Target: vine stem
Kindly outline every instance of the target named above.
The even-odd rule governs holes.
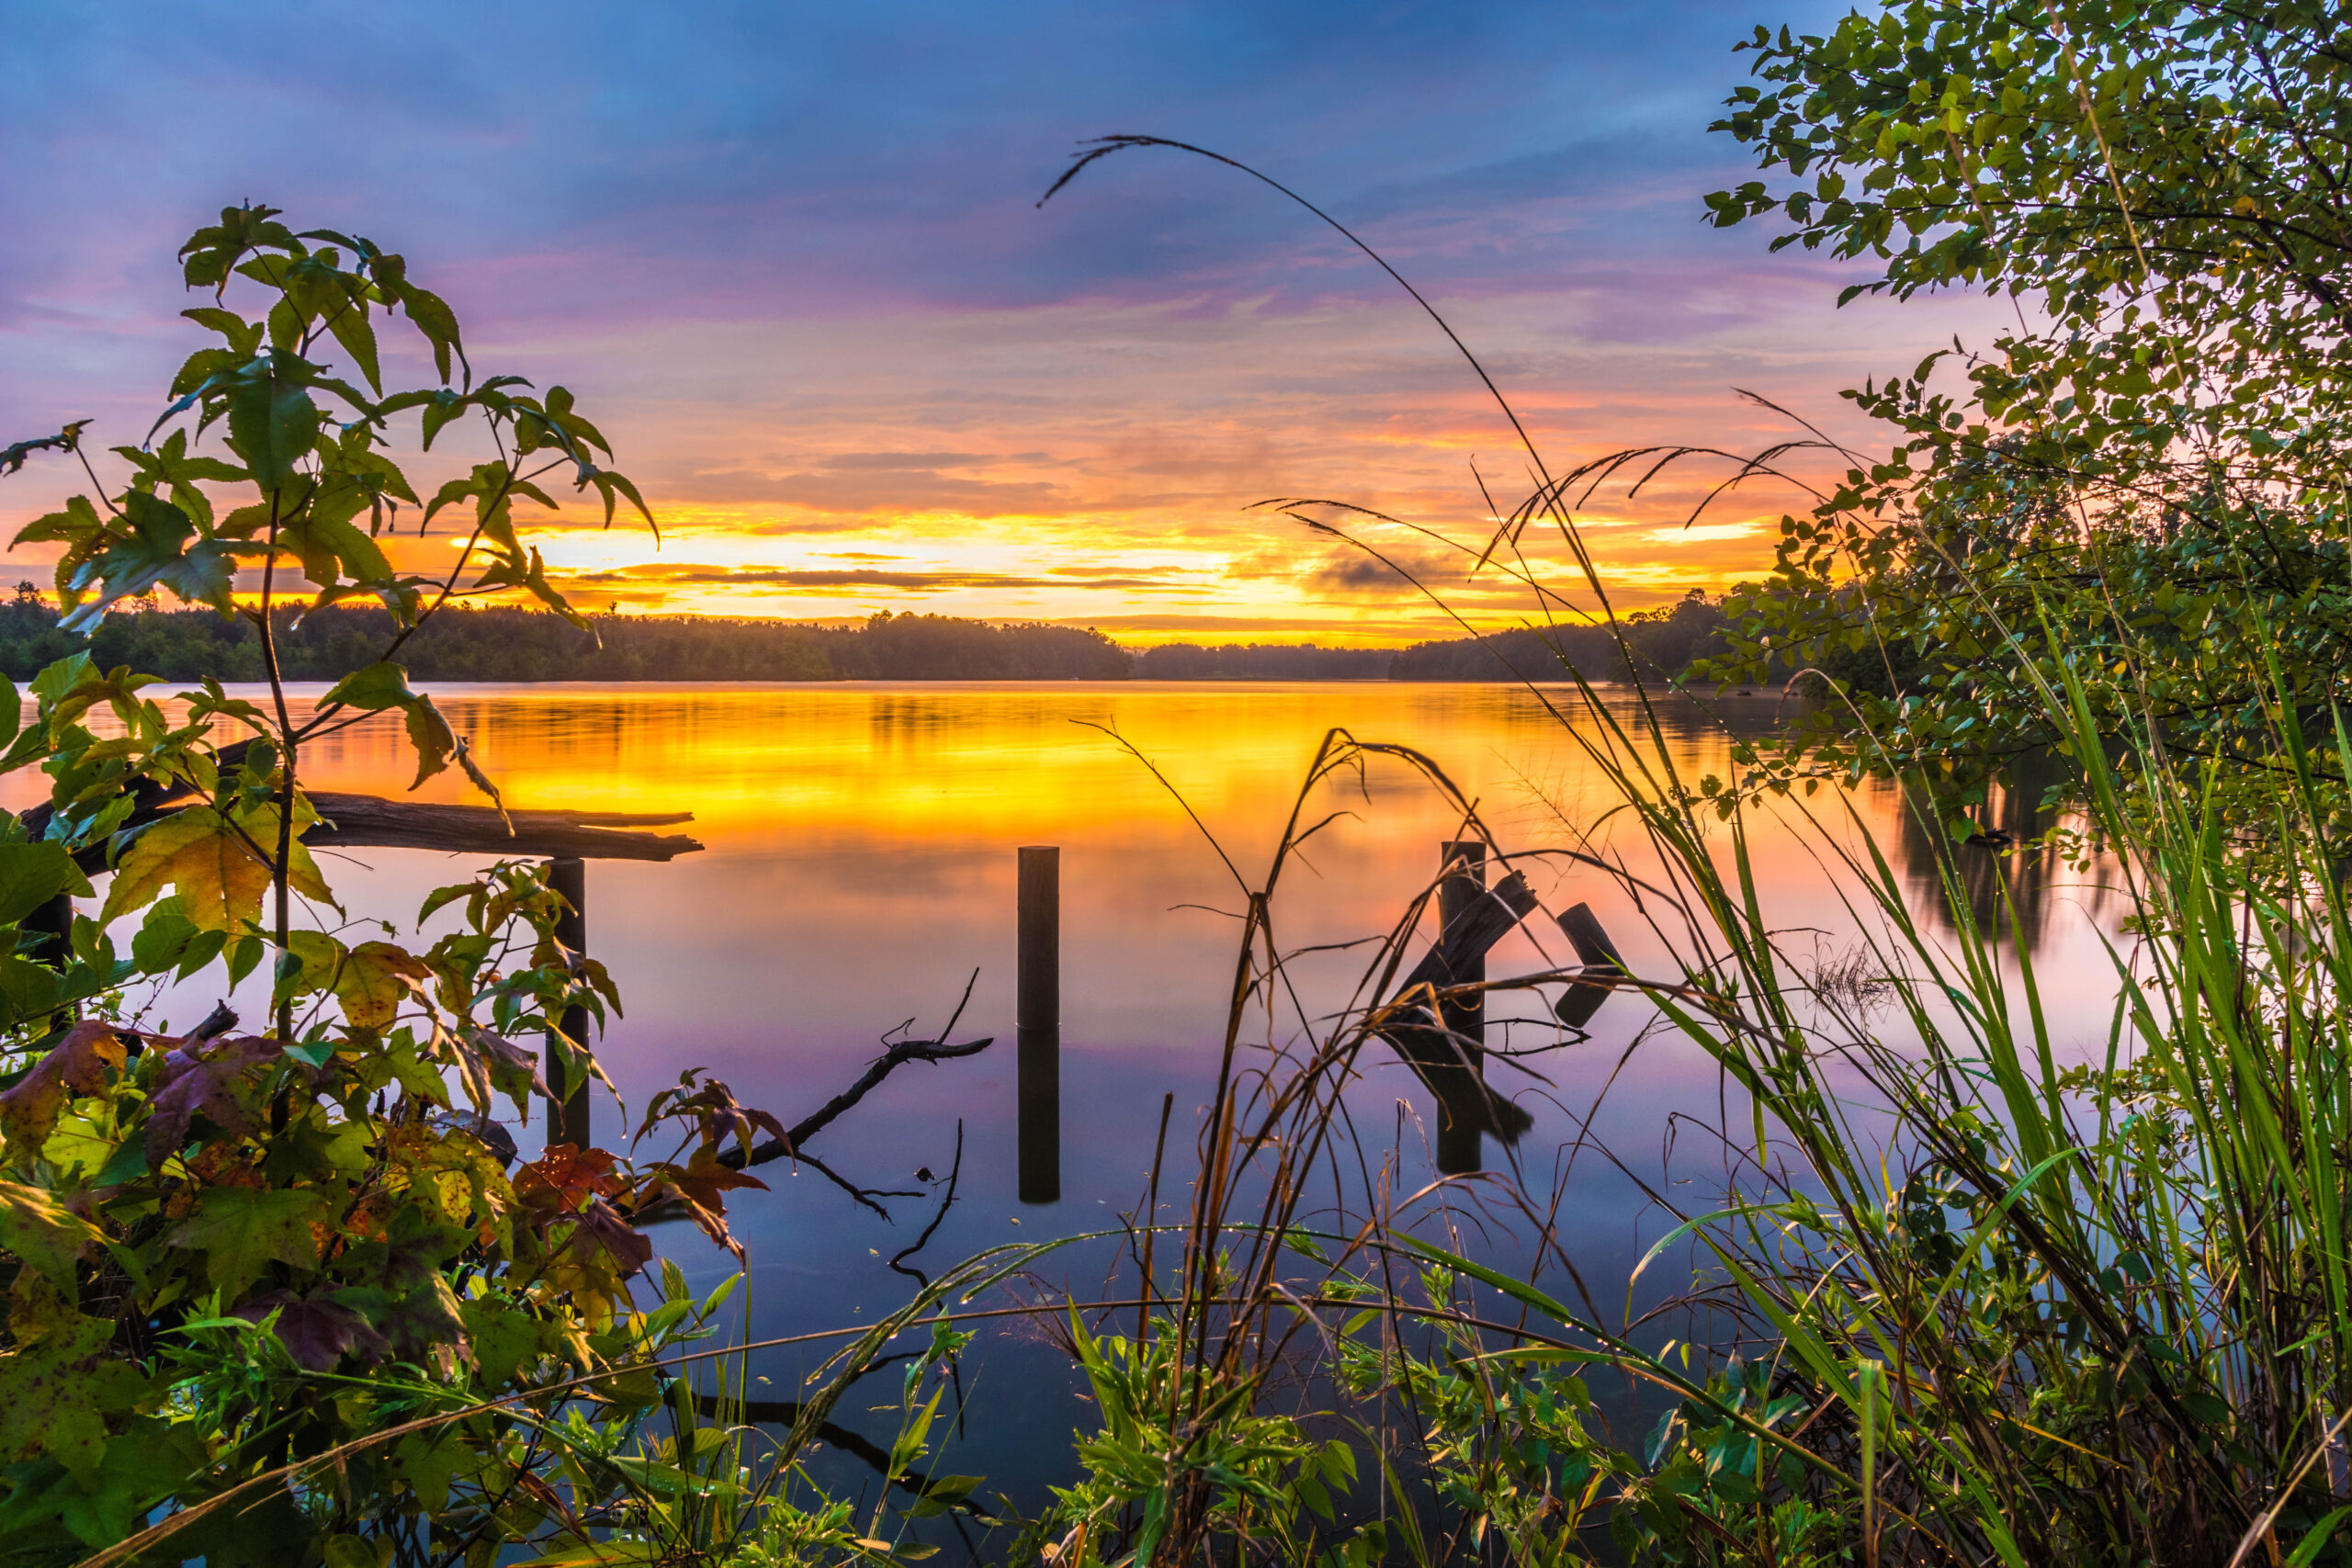
[[[277,837],[274,860],[271,866],[275,924],[274,942],[278,956],[288,951],[290,935],[290,863],[299,739],[291,721],[274,633],[272,615],[276,556],[281,524],[277,512],[279,492],[272,491],[272,508],[258,620],[265,667],[278,722],[280,742]],[[274,996],[277,1033],[281,1042],[291,1043],[293,1036],[293,1002],[290,993]],[[277,964],[272,966],[272,992],[277,992]]]

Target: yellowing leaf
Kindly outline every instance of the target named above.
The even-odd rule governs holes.
[[[19,1148],[39,1148],[49,1137],[72,1096],[95,1094],[104,1088],[108,1070],[120,1070],[126,1060],[126,1047],[111,1026],[92,1020],[78,1023],[10,1089],[0,1094],[0,1134]]]
[[[379,1031],[390,1023],[412,989],[412,982],[429,978],[432,970],[421,960],[390,942],[370,941],[350,950],[333,986],[347,1021],[353,1029]]]
[[[216,810],[209,807],[191,807],[164,818],[144,831],[122,855],[100,918],[103,924],[146,905],[169,886],[177,892],[189,919],[200,929],[232,931],[254,923],[270,884],[269,869]]]
[[[74,1264],[84,1247],[101,1239],[94,1224],[65,1209],[52,1194],[38,1188],[0,1180],[0,1250],[17,1258],[24,1265],[71,1289],[74,1279]]]
[[[285,987],[292,995],[300,996],[332,988],[346,953],[342,943],[322,931],[299,930],[288,932],[288,949],[300,964],[300,971]]]
[[[272,804],[241,812],[232,820],[209,806],[190,807],[168,816],[145,830],[121,856],[101,918],[102,923],[145,906],[169,886],[177,893],[188,919],[199,929],[235,931],[256,925],[272,880],[266,857],[276,852],[278,809]],[[302,802],[296,816],[297,835],[289,847],[289,883],[296,892],[325,903],[333,897],[299,834],[315,817]]]

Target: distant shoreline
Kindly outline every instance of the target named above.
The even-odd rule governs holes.
[[[580,626],[550,613],[500,606],[437,615],[401,646],[398,660],[414,682],[486,683],[912,681],[948,683],[985,681],[1165,681],[1214,685],[1250,682],[1519,683],[1578,676],[1597,682],[1624,680],[1637,664],[1645,679],[1676,678],[1724,647],[1722,605],[1694,593],[1670,610],[1630,617],[1614,628],[1578,625],[1434,641],[1396,649],[1328,648],[1313,644],[1170,644],[1132,651],[1096,630],[1043,623],[1001,624],[934,615],[878,614],[852,628],[695,616],[598,615]],[[61,629],[58,611],[28,582],[0,606],[0,672],[20,682],[59,660],[85,650],[101,669],[126,668],[169,681],[241,682],[264,679],[262,639],[253,620],[203,609],[117,608],[85,638]],[[345,604],[306,615],[292,607],[273,621],[275,649],[284,679],[333,682],[380,659],[399,631],[389,611]]]

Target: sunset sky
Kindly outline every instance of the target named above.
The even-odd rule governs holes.
[[[1364,4],[339,5],[241,0],[234,4],[12,6],[0,74],[0,441],[95,415],[99,446],[139,439],[175,365],[206,336],[185,321],[174,250],[222,204],[250,198],[384,243],[459,311],[475,367],[571,386],[664,521],[663,542],[570,505],[535,536],[570,589],[592,606],[840,619],[885,609],[1093,625],[1133,645],[1181,639],[1397,643],[1448,632],[1446,617],[1385,567],[1251,503],[1290,495],[1348,500],[1459,538],[1479,537],[1486,512],[1472,465],[1508,506],[1529,482],[1509,427],[1453,349],[1388,278],[1307,214],[1234,172],[1165,151],[1112,157],[1039,211],[1035,203],[1084,137],[1139,131],[1197,141],[1259,165],[1351,226],[1434,300],[1510,395],[1555,471],[1609,449],[1662,441],[1754,447],[1792,428],[1734,395],[1751,388],[1849,437],[1864,435],[1835,394],[1985,322],[1972,301],[1833,304],[1860,272],[1765,247],[1769,230],[1704,228],[1700,196],[1747,175],[1736,147],[1703,129],[1746,67],[1729,47],[1757,21],[1820,24],[1825,5]],[[1604,493],[1582,518],[1623,609],[1758,571],[1788,493],[1757,491],[1679,530],[1692,488],[1676,481],[1634,500]],[[1424,536],[1374,527],[1367,536],[1482,625],[1529,613],[1525,591],[1461,569]],[[0,523],[13,527],[69,494],[78,473],[47,458],[0,482]],[[408,563],[447,562],[447,541],[404,544]]]

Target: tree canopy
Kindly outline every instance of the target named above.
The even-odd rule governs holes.
[[[1929,765],[1964,796],[2011,760],[2054,739],[2028,696],[2063,667],[2079,676],[2103,725],[2145,727],[2175,752],[2260,768],[2332,728],[2352,625],[2343,510],[2352,456],[2345,330],[2352,287],[2352,135],[2345,6],[2322,5],[1895,3],[1814,36],[1759,28],[1747,44],[1754,72],[1717,126],[1750,147],[1765,177],[1706,198],[1712,222],[1780,221],[1773,245],[1819,249],[1875,269],[1843,296],[1974,288],[2008,299],[2017,325],[1979,348],[1960,344],[1848,394],[1896,439],[1883,458],[1849,452],[1808,513],[1785,519],[1776,573],[1732,605],[1734,649],[1714,671],[1752,680],[1777,656],[1814,667],[1853,701],[1823,708],[1765,774]]]

